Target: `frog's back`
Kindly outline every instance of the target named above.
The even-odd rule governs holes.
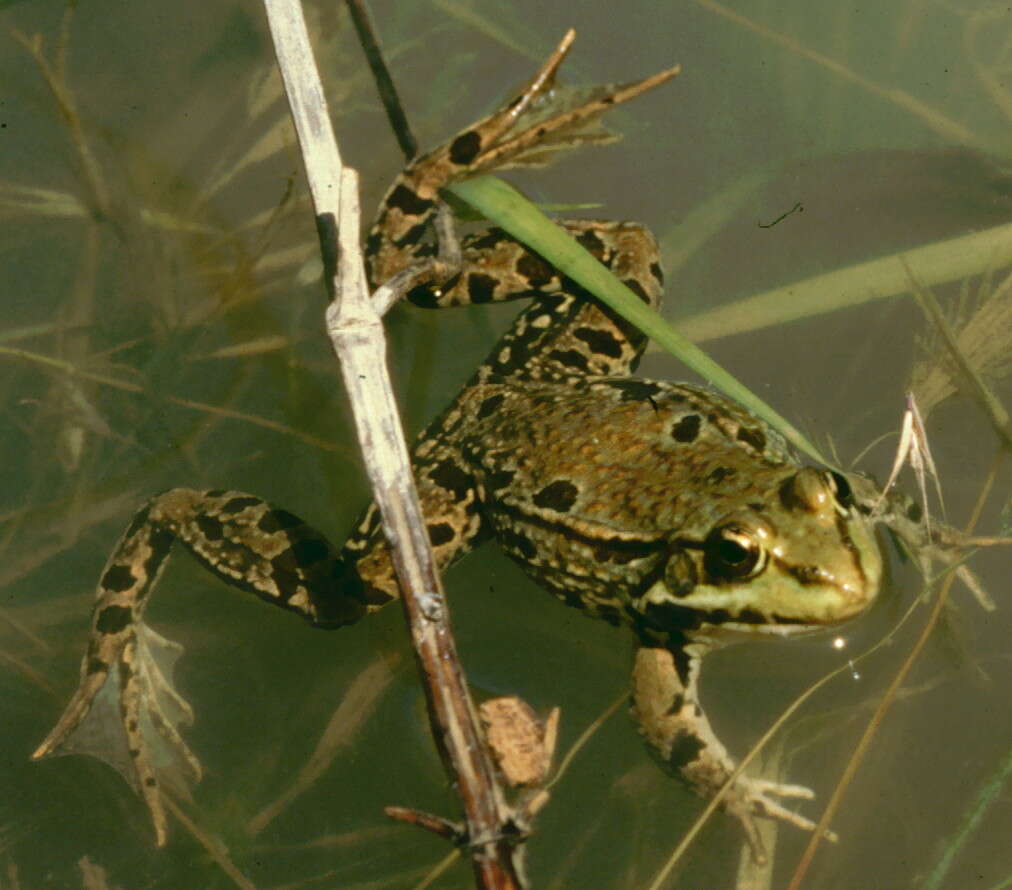
[[[540,581],[572,604],[612,618],[610,606],[621,606],[648,588],[674,540],[701,540],[719,519],[751,501],[764,501],[798,465],[779,436],[733,403],[699,387],[651,381],[589,377],[577,383],[490,381],[473,388],[462,407],[467,418],[459,439],[462,454],[482,486],[482,511],[504,549]]]

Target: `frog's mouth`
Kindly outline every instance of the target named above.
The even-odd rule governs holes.
[[[814,632],[826,626],[837,624],[861,614],[871,602],[872,597],[842,590],[833,584],[800,583],[778,574],[754,578],[745,584],[723,585],[697,584],[691,591],[681,596],[674,595],[662,579],[657,581],[639,601],[639,609],[651,618],[651,623],[669,623],[661,617],[673,608],[683,615],[687,611],[694,613],[699,623],[717,626],[750,634],[794,635]]]

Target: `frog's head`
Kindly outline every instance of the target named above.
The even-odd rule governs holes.
[[[877,595],[882,573],[881,554],[871,525],[858,510],[845,477],[806,466],[779,478],[767,497],[720,518],[701,540],[677,539],[663,577],[640,600],[640,606],[647,614],[673,606],[701,613],[705,622],[753,632],[791,633],[848,619],[864,611]]]

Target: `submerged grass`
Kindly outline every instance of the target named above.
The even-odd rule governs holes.
[[[915,248],[815,276],[677,320],[675,324],[687,339],[698,342],[749,332],[859,306],[876,300],[910,295],[912,286],[911,275],[926,288],[943,285],[1004,268],[1012,262],[1012,223]]]
[[[1006,793],[1012,777],[1012,748],[993,773],[981,786],[976,797],[963,814],[956,831],[945,844],[936,864],[932,867],[921,886],[921,890],[939,890],[943,887],[955,860],[964,850],[1001,794]],[[1004,887],[1012,885],[1012,877],[995,886]]]

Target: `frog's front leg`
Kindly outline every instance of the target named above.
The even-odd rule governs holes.
[[[159,845],[166,840],[166,821],[146,733],[155,732],[169,745],[172,758],[199,779],[200,763],[184,744],[175,724],[193,718],[188,705],[174,692],[166,675],[148,649],[170,646],[142,623],[142,612],[173,545],[178,539],[206,567],[227,582],[295,612],[317,626],[338,626],[356,621],[369,607],[367,590],[323,536],[290,513],[242,492],[174,490],[156,496],[136,515],[108,561],[99,582],[88,648],[81,665],[81,683],[54,729],[32,756],[39,759],[65,745],[88,715],[110,676],[118,687],[118,720],[122,725],[130,765],[126,770],[151,811]]]
[[[633,678],[633,709],[644,737],[666,763],[678,771],[692,790],[704,797],[711,797],[721,789],[735,770],[735,764],[713,731],[699,702],[698,683],[701,660],[711,646],[704,640],[686,640],[683,645],[645,646],[637,650]],[[724,799],[723,807],[741,822],[756,860],[763,861],[765,856],[754,818],[758,816],[779,819],[811,831],[815,824],[782,806],[771,796],[811,799],[814,795],[811,789],[739,775]]]

